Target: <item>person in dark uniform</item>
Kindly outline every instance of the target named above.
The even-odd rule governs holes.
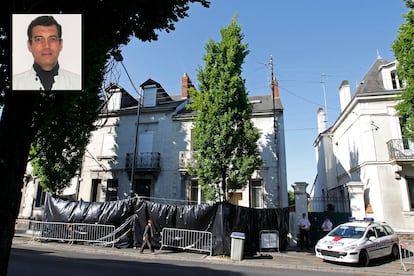
[[[144,230],[143,237],[143,242],[140,249],[140,253],[144,253],[143,252],[146,245],[150,250],[153,254],[154,253],[154,249],[152,246],[152,238],[154,235],[152,224],[152,220],[148,220]]]

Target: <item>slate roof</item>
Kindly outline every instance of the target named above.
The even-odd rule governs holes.
[[[121,93],[122,93],[121,100],[121,104],[120,108],[122,109],[123,108],[133,107],[137,106],[137,100],[130,95],[125,89],[118,85],[114,83],[110,83],[108,87],[105,89],[107,92],[107,93],[112,89],[120,89]]]
[[[148,85],[155,85],[157,88],[156,104],[159,105],[159,104],[170,103],[174,101],[159,83],[149,78],[149,79],[140,85],[141,89],[142,88]]]
[[[273,98],[273,97],[270,93],[269,95],[253,96],[248,97],[249,101],[253,103],[253,112],[265,112],[271,110],[274,108],[277,110],[283,110],[283,107],[280,98],[278,98],[274,99],[274,107],[272,102]]]
[[[162,108],[174,108],[178,106],[188,100],[178,96],[170,96],[159,83],[151,79],[150,78],[139,86],[142,87],[149,85],[155,85],[157,88],[157,105],[154,107],[143,108],[142,111],[145,111],[145,109]],[[273,108],[277,110],[283,110],[283,107],[280,98],[273,99],[272,95],[269,93],[268,95],[254,96],[248,96],[249,101],[253,104],[253,113],[265,113],[272,112]],[[137,100],[135,99],[127,92],[121,87],[116,84],[112,84],[106,89],[115,88],[120,88],[122,92],[121,108],[135,107],[137,104]],[[180,108],[174,116],[187,116],[193,114],[193,111],[186,108]]]
[[[362,96],[362,94],[374,92],[384,91],[385,89],[383,85],[383,81],[382,76],[380,72],[380,67],[389,63],[391,62],[387,61],[380,57],[379,56],[366,74],[363,79],[358,86],[355,91],[355,96]]]
[[[252,96],[248,97],[249,101],[253,104],[253,113],[265,113],[272,112],[273,110],[272,95],[264,95],[260,96]],[[183,117],[196,114],[193,111],[186,108],[184,108],[180,110],[176,113],[177,118],[178,117],[183,116]],[[277,110],[283,110],[283,107],[281,102],[279,98],[278,98],[274,100],[274,108]]]

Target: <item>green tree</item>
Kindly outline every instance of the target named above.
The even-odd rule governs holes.
[[[79,169],[86,146],[89,140],[90,133],[94,128],[92,121],[96,118],[99,101],[96,94],[94,98],[88,99],[84,103],[76,97],[66,97],[63,95],[57,98],[52,97],[45,97],[44,102],[52,101],[54,106],[59,106],[60,110],[53,108],[49,108],[43,116],[48,116],[41,120],[46,122],[38,127],[39,129],[32,143],[29,158],[33,167],[33,174],[40,179],[41,186],[47,191],[53,194],[57,194],[69,185],[72,178]],[[88,104],[90,111],[79,112],[80,105]],[[63,109],[65,112],[65,117],[59,114]]]
[[[414,142],[414,66],[414,0],[404,0],[409,10],[404,16],[407,21],[399,27],[397,39],[393,42],[392,46],[395,56],[398,61],[398,70],[399,78],[405,81],[402,96],[402,100],[396,107],[400,117],[400,123],[401,123],[404,136]]]
[[[38,162],[37,167],[46,178],[49,191],[57,191],[78,164],[98,113],[99,97],[108,59],[111,51],[128,42],[133,37],[146,41],[157,40],[156,31],[173,31],[176,21],[187,16],[191,1],[201,3],[204,7],[209,7],[209,0],[156,0],[150,1],[82,0],[63,0],[59,1],[45,0],[34,1],[16,0],[7,2],[2,5],[0,17],[0,104],[4,106],[0,123],[0,178],[2,190],[0,194],[0,220],[2,224],[0,228],[0,275],[7,275],[7,269],[17,213],[19,207],[24,175],[31,145]],[[83,25],[84,49],[83,56],[84,88],[81,93],[17,93],[10,90],[11,22],[10,15],[16,13],[83,13]]]
[[[206,52],[203,58],[206,67],[198,69],[199,90],[191,89],[190,94],[192,101],[187,107],[196,112],[193,131],[194,165],[189,172],[198,177],[199,183],[207,198],[218,200],[227,199],[226,192],[230,189],[238,189],[245,187],[251,175],[262,163],[259,154],[257,143],[260,134],[251,121],[252,107],[245,89],[245,80],[241,78],[243,60],[248,55],[247,44],[242,43],[243,35],[235,17],[227,28],[221,29],[222,42],[215,42],[211,39],[205,46]]]
[[[291,206],[291,205],[295,205],[295,195],[293,191],[289,190],[288,193],[288,205]]]

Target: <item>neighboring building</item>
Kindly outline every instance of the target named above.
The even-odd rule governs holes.
[[[314,143],[317,160],[317,175],[311,195],[311,202],[317,202],[312,199],[320,199],[324,204],[313,204],[312,211],[326,211],[330,208],[337,210],[346,210],[345,201],[350,200],[350,210],[356,218],[372,217],[380,221],[386,221],[394,227],[399,233],[414,233],[414,170],[413,166],[414,158],[413,144],[409,141],[403,139],[398,115],[395,108],[400,99],[402,82],[398,78],[396,61],[390,62],[378,57],[363,79],[351,98],[350,87],[347,81],[343,81],[339,89],[341,105],[341,113],[333,125],[326,129],[323,109],[318,109],[318,124],[320,133]]]
[[[204,201],[196,178],[188,174],[186,167],[191,161],[192,145],[191,139],[192,119],[195,114],[186,108],[189,98],[188,89],[194,85],[185,73],[182,79],[182,92],[180,96],[170,96],[158,82],[149,79],[141,85],[142,92],[141,103],[138,108],[138,101],[117,84],[111,84],[106,90],[106,98],[104,110],[96,124],[96,130],[91,133],[90,141],[86,149],[79,176],[74,178],[71,198],[86,201],[106,201],[126,198],[132,194],[155,201],[173,204],[196,204]],[[272,95],[248,97],[253,104],[252,120],[260,132],[261,136],[258,142],[260,153],[264,163],[260,169],[254,173],[245,189],[230,191],[230,202],[247,207],[267,208],[288,207],[287,190],[285,145],[284,136],[283,109],[279,96],[277,81],[274,79]],[[137,157],[134,162],[134,151]]]

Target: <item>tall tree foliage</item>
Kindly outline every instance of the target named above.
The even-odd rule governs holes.
[[[122,44],[127,44],[132,36],[145,41],[157,40],[156,31],[173,31],[176,21],[187,16],[191,1],[201,3],[205,8],[209,6],[209,0],[155,0],[151,1],[81,0],[15,0],[3,3],[0,16],[0,103],[4,107],[0,123],[0,178],[2,190],[0,194],[0,275],[6,275],[15,222],[19,206],[25,170],[31,144],[35,145],[33,151],[38,159],[39,168],[48,178],[48,189],[52,191],[61,190],[62,180],[68,178],[78,164],[98,113],[100,87],[106,70],[105,66],[109,58],[111,50],[116,49]],[[63,13],[83,13],[84,68],[84,88],[82,93],[63,94],[43,93],[17,94],[10,90],[11,22],[10,13],[40,13],[44,14]]]
[[[239,189],[246,186],[247,182],[251,175],[262,163],[259,154],[257,143],[259,132],[253,125],[251,120],[252,110],[245,87],[245,81],[241,76],[244,60],[248,53],[247,44],[242,43],[243,35],[235,17],[227,28],[221,29],[222,42],[215,42],[211,39],[205,46],[206,52],[203,58],[206,67],[198,69],[199,90],[191,90],[192,103],[187,106],[196,112],[193,133],[193,143],[195,164],[190,172],[198,177],[198,181],[207,198],[217,200],[226,199],[226,192],[230,189]]]
[[[54,94],[43,97],[42,102],[46,104],[53,104],[42,116],[45,123],[40,125],[31,147],[29,158],[33,167],[33,175],[40,178],[40,185],[47,191],[53,194],[57,194],[69,185],[72,178],[79,169],[86,146],[89,140],[89,136],[94,127],[91,123],[96,117],[99,102],[96,93],[93,98],[79,99],[78,97],[61,95],[56,98]],[[79,112],[86,107],[90,109]],[[63,109],[65,116],[60,115]],[[60,109],[52,108],[56,106]]]
[[[398,73],[400,79],[404,80],[405,84],[402,95],[402,101],[397,105],[397,109],[400,116],[400,120],[402,127],[404,137],[408,138],[412,141],[414,141],[414,9],[414,0],[404,0],[409,10],[404,16],[406,20],[399,28],[397,37],[392,46],[395,56],[398,61]]]

